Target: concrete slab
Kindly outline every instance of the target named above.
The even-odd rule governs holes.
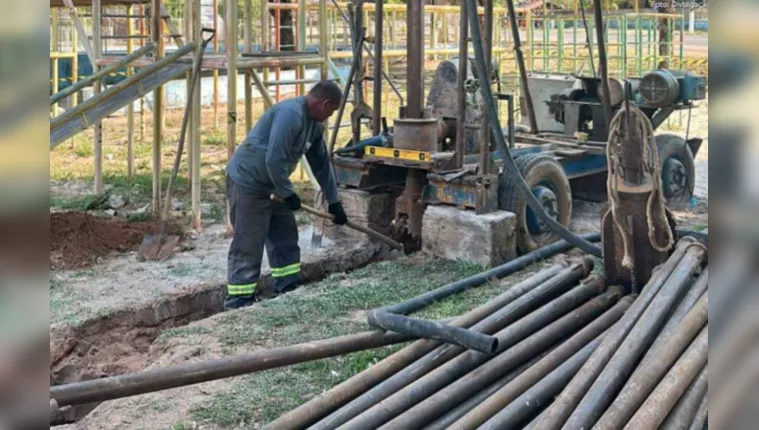
[[[488,214],[478,215],[471,211],[448,206],[427,206],[423,219],[422,238],[423,250],[435,256],[451,260],[462,260],[477,263],[489,267],[499,265],[516,257],[516,215],[510,212],[500,211]]]
[[[390,225],[394,216],[394,200],[391,194],[387,192],[373,192],[351,189],[342,189],[338,192],[349,219],[357,224],[364,225],[382,234],[388,234],[390,230]],[[325,221],[324,235],[335,241],[363,242],[372,240],[367,235],[344,226],[338,226],[329,221]]]

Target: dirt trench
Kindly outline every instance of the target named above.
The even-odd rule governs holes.
[[[50,386],[58,385],[140,371],[150,365],[151,347],[160,334],[167,329],[183,326],[212,316],[222,311],[225,290],[223,284],[211,285],[200,285],[166,298],[150,302],[138,308],[123,309],[109,315],[93,318],[78,326],[62,325],[51,326],[50,343]],[[302,269],[303,286],[322,279],[331,273],[346,272],[374,262],[395,258],[399,254],[389,251],[385,246],[364,244],[359,246],[347,247],[334,246],[314,256],[304,258]],[[75,423],[91,412],[98,403],[65,409],[51,425]],[[263,298],[271,297],[272,285],[270,275],[266,272],[260,281]]]

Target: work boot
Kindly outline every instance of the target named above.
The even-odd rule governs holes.
[[[225,301],[223,306],[225,311],[247,307],[253,304],[257,301],[255,295],[245,295],[243,296],[229,296]]]

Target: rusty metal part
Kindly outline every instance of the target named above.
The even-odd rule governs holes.
[[[661,430],[672,430],[687,429],[696,417],[702,401],[707,395],[708,387],[708,363],[702,369],[696,378],[684,393],[660,427]]]
[[[470,329],[486,333],[493,333],[516,322],[564,292],[586,275],[583,271],[569,267],[536,286],[532,277],[514,286],[501,296],[512,298],[497,311],[473,325]],[[431,351],[423,357],[367,391],[362,387],[363,394],[313,427],[312,430],[331,429],[343,424],[444,363],[464,352],[463,348],[450,345],[443,345]]]
[[[647,283],[654,268],[664,262],[668,258],[668,253],[656,250],[651,243],[649,237],[649,222],[654,222],[648,218],[647,207],[653,189],[650,179],[647,183],[637,186],[630,186],[621,181],[618,185],[618,212],[625,215],[630,231],[625,233],[632,242],[632,269],[624,266],[625,249],[622,234],[616,226],[611,209],[605,211],[602,220],[602,240],[604,252],[604,266],[608,281],[612,283],[626,286],[633,292],[637,292],[641,285]],[[657,243],[667,243],[667,228],[675,230],[671,222],[669,226],[656,226],[655,237]]]
[[[521,49],[521,39],[519,25],[515,11],[514,0],[506,0],[508,15],[508,19],[512,34],[512,38],[514,46],[514,51],[519,73],[520,81],[520,88],[522,96],[520,105],[526,109],[529,121],[531,133],[536,134],[539,132],[532,98],[527,79],[528,73],[526,67],[523,53]]]
[[[656,349],[650,349],[611,405],[601,417],[593,428],[600,430],[615,430],[621,428],[633,415],[651,393],[659,382],[701,330],[707,324],[708,304],[708,293],[705,293],[694,308],[687,315],[672,333],[664,336],[664,340]]]
[[[422,220],[426,204],[421,201],[422,192],[426,181],[424,171],[413,169],[409,169],[407,173],[404,190],[402,194],[396,199],[395,206],[395,218],[392,225],[391,237],[402,243],[407,252],[415,251],[421,248]]]
[[[601,80],[601,86],[604,94],[610,95],[611,93],[609,86],[608,66],[605,43],[603,16],[601,0],[593,0],[594,18],[596,29],[596,39],[598,48],[599,60],[599,69]],[[602,97],[601,100],[603,107],[606,124],[610,124],[612,120],[612,108],[610,100],[606,97]]]
[[[82,405],[142,394],[260,371],[349,353],[413,340],[413,337],[385,331],[370,331],[361,333],[310,342],[279,348],[265,349],[248,354],[205,361],[187,363],[141,372],[54,386],[50,387],[50,398],[56,400],[59,407],[70,405]]]
[[[555,349],[555,347],[545,351],[532,359],[515,370],[509,373],[465,401],[457,405],[442,416],[423,428],[425,430],[446,430],[455,422],[488,398],[494,393],[504,386],[512,381]]]
[[[421,118],[396,118],[393,123],[393,147],[397,149],[403,149],[420,151],[437,152],[438,144],[438,139],[440,132],[437,119],[431,118],[427,119]]]
[[[643,314],[671,274],[679,264],[686,252],[686,246],[678,246],[672,256],[652,274],[652,278],[629,309],[606,337],[600,346],[548,409],[535,427],[542,430],[557,430],[561,428],[601,373],[606,365]],[[693,241],[685,238],[681,243]]]
[[[527,316],[497,333],[499,344],[499,354],[506,350],[510,357],[509,363],[516,367],[552,345],[549,341],[554,342],[570,333],[580,324],[588,321],[570,311],[588,300],[593,304],[581,307],[584,316],[590,315],[597,316],[589,309],[594,309],[598,312],[599,300],[589,300],[603,290],[603,279],[594,277],[588,281],[573,289]],[[399,428],[399,422],[391,420],[426,398],[430,395],[488,360],[491,356],[473,351],[467,351],[437,368],[384,400],[339,428],[344,430],[353,429]]]
[[[442,342],[423,339],[417,341],[371,367],[336,386],[319,396],[280,417],[268,425],[268,429],[283,429],[288,430],[304,428],[313,424],[318,420],[362,393],[367,392],[367,387],[376,387],[384,380],[443,344]],[[510,288],[495,298],[454,320],[450,324],[459,327],[470,327],[492,314],[505,307],[530,291],[553,278],[563,270],[562,265],[554,265],[531,276]],[[480,325],[480,331],[486,331]],[[336,425],[343,423],[339,421]]]
[[[366,104],[362,99],[361,101],[356,103],[351,114],[351,122],[353,142],[358,142],[361,140],[360,135],[361,131],[362,119],[370,119],[373,117],[372,108]],[[357,90],[353,92],[358,94],[360,88],[355,85]]]
[[[682,298],[678,305],[672,313],[661,332],[649,349],[648,355],[662,343],[666,341],[667,337],[680,323],[683,319],[699,301],[707,290],[708,284],[708,266],[701,273],[692,286],[688,288],[686,295]]]
[[[484,20],[481,33],[483,40],[483,45],[485,56],[486,72],[485,76],[479,76],[480,85],[491,85],[493,34],[493,0],[482,0],[484,4]],[[479,173],[482,177],[488,175],[490,164],[490,136],[489,119],[487,115],[483,115],[482,120],[482,127],[480,135],[480,154]]]
[[[355,75],[359,66],[359,59],[362,55],[357,55],[354,45],[354,57],[346,81],[346,85],[337,114],[330,141],[329,148],[329,155],[333,154],[342,119],[348,100]],[[364,29],[360,29],[357,38],[363,46],[363,41],[365,36]],[[353,125],[353,119],[351,119],[352,123]]]
[[[450,429],[474,429],[486,422],[528,390],[571,358],[592,343],[593,347],[571,373],[565,370],[559,373],[566,376],[566,381],[559,387],[559,392],[577,371],[600,343],[601,339],[600,335],[619,319],[629,307],[632,302],[632,296],[621,300],[612,308],[603,315],[585,327],[566,341],[559,345],[556,349],[495,393],[454,424]],[[515,428],[507,425],[500,428]]]
[[[512,401],[477,429],[490,430],[518,428],[538,411],[551,401],[556,394],[558,394],[580,368],[602,341],[604,332],[566,360],[558,363],[556,368],[517,398]]]
[[[373,136],[379,135],[382,131],[381,123],[382,119],[382,101],[383,55],[383,37],[384,15],[383,10],[384,0],[375,2],[375,15],[374,13],[375,24],[374,41],[375,53],[373,61],[374,76],[373,83],[373,108],[374,112],[373,119]]]
[[[424,4],[423,0],[410,0],[406,2],[407,6],[407,102],[406,114],[407,118],[416,119],[422,118],[424,86],[424,69],[423,65],[424,57]]]
[[[642,356],[666,322],[666,318],[688,285],[688,281],[700,267],[705,256],[704,247],[685,244],[686,252],[682,259],[615,353],[590,389],[565,424],[565,428],[590,428],[613,401]]]
[[[623,429],[627,430],[657,428],[660,426],[676,403],[706,363],[708,352],[708,327],[704,327],[701,332],[657,386],[648,398],[633,416]]]
[[[388,330],[421,338],[438,340],[493,355],[498,346],[498,341],[494,337],[477,332],[437,322],[395,314],[379,309],[370,311],[367,316],[368,324],[375,328]]]
[[[457,80],[457,89],[456,136],[455,145],[456,159],[455,168],[462,168],[464,164],[465,146],[465,130],[464,126],[466,122],[466,93],[464,88],[467,77],[468,55],[468,24],[467,9],[465,4],[461,1],[460,15],[459,58]]]

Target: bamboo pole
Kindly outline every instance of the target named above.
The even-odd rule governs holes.
[[[102,153],[102,122],[98,121],[94,126],[93,141],[94,169],[94,192],[97,194],[102,192],[103,188],[102,165],[103,154]],[[97,60],[102,56],[101,11],[101,0],[92,0],[93,30],[92,34],[93,44],[93,52],[95,61],[92,65],[93,71],[98,72]],[[101,82],[99,78],[94,83],[93,97],[97,97],[101,91]]]
[[[60,11],[58,8],[51,10],[52,20],[51,27],[51,48],[56,52],[60,50],[59,30],[60,16]],[[51,58],[52,64],[52,93],[54,94],[58,93],[59,87],[59,62],[58,58]],[[58,103],[54,103],[52,107],[53,111],[53,116],[57,116],[59,111]]]
[[[201,89],[202,79],[198,78],[192,95],[193,98],[191,123],[193,132],[192,135],[191,146],[193,149],[193,157],[191,167],[191,202],[193,217],[192,225],[194,229],[201,230],[201,210],[200,206],[201,200],[201,158],[202,154],[201,139]],[[201,42],[202,35],[201,14],[201,0],[193,0],[192,5],[192,22],[193,38],[198,45],[198,55],[205,47]],[[202,77],[202,63],[198,72]]]
[[[252,94],[251,69],[245,69],[244,76],[245,112],[245,133],[247,134],[253,125],[252,98],[253,98]],[[244,52],[248,53],[252,53],[252,0],[245,0],[244,5]]]
[[[71,86],[77,85],[78,81],[78,71],[79,67],[78,54],[78,31],[72,31],[72,49],[73,53],[72,60]],[[71,96],[70,107],[75,108],[78,103],[78,93],[74,92]],[[71,141],[71,146],[73,149],[75,140],[72,136]],[[70,12],[70,16],[73,21],[73,15]]]
[[[153,132],[152,155],[152,211],[155,217],[160,216],[161,210],[161,146],[163,134],[164,112],[164,86],[159,86],[153,93],[154,98],[153,109]],[[151,34],[153,42],[157,48],[154,59],[158,60],[164,56],[165,49],[164,40],[162,35],[161,0],[151,0]]]
[[[264,53],[269,51],[270,37],[270,25],[269,4],[269,0],[261,0],[261,42],[262,52]],[[268,66],[263,68],[263,80],[268,82],[270,78],[269,73],[270,71]]]
[[[226,40],[225,44],[227,59],[227,143],[228,161],[232,158],[236,145],[237,109],[237,47],[238,33],[237,29],[238,13],[236,0],[225,0],[226,4],[225,36]],[[227,199],[227,232],[229,236],[233,231],[230,219],[230,207]]]
[[[298,0],[298,14],[297,47],[298,51],[302,52],[306,50],[306,30],[307,32],[306,23],[307,9],[306,0]],[[297,67],[297,79],[305,79],[305,67],[301,65]],[[305,95],[305,84],[299,84],[297,93],[300,95]]]
[[[218,129],[219,125],[218,117],[219,103],[219,73],[218,69],[213,69],[213,123],[214,129]],[[213,28],[217,28],[217,24],[219,20],[218,15],[218,0],[213,0],[212,4],[213,10]],[[214,37],[213,44],[213,52],[218,54],[219,50],[218,37]],[[266,1],[262,1],[264,4]]]
[[[144,142],[146,138],[146,117],[145,113],[146,109],[145,96],[141,94],[140,101],[140,141]],[[144,48],[145,44],[145,38],[143,37],[146,35],[145,20],[145,6],[144,4],[140,6],[140,14],[143,18],[140,19],[139,32],[140,36],[144,36],[140,39],[141,48]]]
[[[127,175],[130,180],[134,177],[135,170],[134,163],[134,102],[130,102],[127,107]],[[131,15],[132,9],[132,4],[128,4],[124,7],[126,8],[127,36],[129,36],[127,40],[127,55],[130,55],[134,49],[132,36],[133,32],[133,23]],[[127,67],[127,76],[131,76],[133,73],[133,67]]]
[[[183,19],[184,27],[183,32],[185,40],[189,41],[193,40],[193,11],[194,1],[185,1],[184,4],[184,21]],[[187,134],[187,140],[189,143],[187,146],[188,160],[187,164],[188,170],[188,177],[191,184],[193,179],[193,168],[192,170],[194,156],[193,133],[195,129],[191,115],[189,123],[189,126],[186,132]],[[191,100],[193,97],[192,83],[193,79],[193,71],[191,67],[186,73],[186,94],[187,100]]]

